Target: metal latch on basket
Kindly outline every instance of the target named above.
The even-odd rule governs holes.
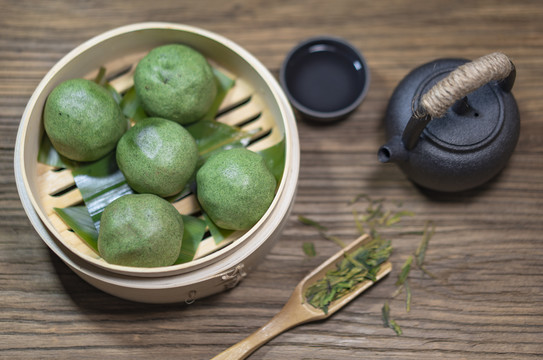
[[[225,282],[224,287],[225,285],[225,289],[229,289],[233,288],[238,285],[241,280],[246,277],[247,273],[245,272],[244,267],[245,267],[243,263],[240,263],[232,269],[225,273],[221,275],[221,279]]]

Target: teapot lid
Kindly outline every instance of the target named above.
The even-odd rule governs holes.
[[[445,147],[456,147],[467,148],[483,146],[487,141],[492,141],[501,129],[504,119],[504,107],[499,88],[492,83],[487,83],[458,101],[446,111],[444,115],[429,122],[424,131],[424,135],[429,139]],[[417,107],[421,97],[426,93],[436,84],[461,64],[468,62],[464,60],[437,60],[440,64],[432,63],[428,68],[432,72],[424,74],[425,78],[420,82],[415,96],[415,101],[413,105]]]

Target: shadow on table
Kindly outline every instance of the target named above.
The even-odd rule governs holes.
[[[83,311],[88,313],[107,314],[114,314],[117,316],[124,314],[128,316],[157,313],[162,313],[174,311],[182,311],[189,306],[197,306],[202,303],[216,302],[223,294],[218,294],[209,298],[197,300],[197,304],[188,305],[183,302],[168,304],[152,304],[140,303],[123,299],[116,297],[96,288],[85,281],[75,273],[52,252],[50,252],[51,262],[66,294],[71,299],[73,303]]]

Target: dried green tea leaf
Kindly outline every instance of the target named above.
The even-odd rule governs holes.
[[[382,314],[383,326],[389,328],[393,329],[396,333],[398,335],[402,335],[402,331],[400,327],[395,320],[391,319],[390,316],[390,308],[388,302],[385,302],[382,308]]]
[[[420,267],[422,267],[424,262],[425,255],[428,247],[429,242],[435,232],[435,226],[431,221],[426,222],[421,242],[418,247],[415,253],[416,260],[416,264]]]
[[[366,200],[368,203],[373,204],[379,203],[384,201],[384,199],[375,199],[371,198],[368,194],[362,193],[361,194],[357,194],[353,199],[349,201],[349,205],[352,205],[356,203],[362,199]]]
[[[355,209],[352,210],[355,225],[361,235],[367,233],[366,228],[365,230],[364,224],[360,221],[360,217],[357,210]]]
[[[426,269],[424,262],[425,256],[429,242],[435,232],[435,227],[433,223],[429,221],[425,225],[424,231],[422,233],[422,239],[420,244],[415,253],[416,263],[420,270],[429,276],[435,279],[437,277]]]
[[[382,316],[383,326],[385,327],[389,327],[390,319],[390,309],[388,301],[386,301],[383,306],[382,309]]]
[[[366,207],[361,210],[353,207],[352,212],[356,228],[360,234],[369,234],[373,239],[382,240],[382,230],[394,226],[406,217],[415,216],[414,212],[397,208],[404,205],[400,202],[395,202],[396,209],[389,209],[384,199],[374,199],[366,194],[359,194],[348,203],[354,205],[362,200],[366,201]],[[423,231],[400,231],[400,235],[418,235],[423,237],[422,241],[414,255],[409,256],[402,267],[396,283],[397,288],[392,297],[396,297],[405,290],[406,296],[406,311],[410,312],[412,297],[412,292],[408,280],[413,262],[425,273],[434,278],[436,277],[429,273],[424,266],[424,260],[429,241],[435,230],[432,223],[428,222]],[[324,307],[328,306],[323,301],[328,299],[331,290],[336,289],[338,293],[347,289],[360,278],[360,274],[351,274],[344,264],[349,262],[352,266],[370,268],[372,265],[347,256],[340,267],[341,271],[334,274],[329,274],[327,282],[319,288],[324,294],[317,293],[312,296],[313,303]],[[388,317],[389,309],[387,303],[383,310],[384,319],[386,319],[386,326],[392,328],[398,335],[402,335],[402,330],[396,322]],[[370,270],[361,278],[372,279],[376,273]],[[338,239],[327,234],[324,229],[319,232],[325,237],[333,241]]]
[[[298,217],[298,221],[305,225],[311,226],[315,228],[320,231],[327,231],[327,228],[317,222],[302,215],[299,215]]]
[[[358,194],[352,199],[347,203],[350,205],[352,205],[356,203],[361,199],[365,199],[369,201],[370,199],[368,195],[364,193],[360,193],[362,194]]]
[[[408,312],[410,311],[411,303],[411,289],[407,280],[404,283],[404,284],[406,291],[406,312]]]
[[[346,247],[346,244],[339,238],[337,236],[329,235],[328,234],[324,232],[320,232],[321,236],[325,238],[325,239],[333,242],[337,244],[339,247],[344,248]]]
[[[403,231],[398,234],[403,235],[413,235],[422,236],[424,233],[424,231],[420,230],[422,231],[418,231],[414,230],[416,231]]]
[[[381,202],[372,201],[366,209],[366,215],[362,217],[363,220],[367,222],[374,220],[379,223],[379,219],[383,217],[384,213],[383,212],[383,206]]]
[[[389,321],[389,327],[393,329],[396,333],[398,335],[402,335],[402,333],[403,333],[401,328],[397,322],[395,320],[391,319]]]
[[[408,276],[411,269],[411,265],[413,261],[413,256],[409,256],[402,267],[400,274],[398,275],[398,279],[395,285],[400,286],[404,284]]]
[[[393,214],[387,219],[385,224],[386,226],[390,226],[395,224],[402,220],[403,217],[408,216],[413,216],[415,215],[414,212],[408,211],[400,211]]]
[[[316,252],[314,244],[311,242],[304,242],[302,246],[302,248],[304,252],[308,257],[312,257],[316,256]]]
[[[309,304],[327,313],[329,305],[334,301],[339,299],[347,294],[352,290],[360,283],[367,280],[374,281],[381,264],[385,262],[390,256],[392,249],[390,242],[386,241],[374,239],[371,241],[345,256],[341,261],[337,263],[335,268],[327,272],[324,276],[309,287],[304,294],[304,297]]]
[[[411,216],[415,214],[413,212],[404,210],[398,211],[385,208],[385,199],[378,199],[376,200],[365,194],[361,194],[349,203],[353,204],[362,199],[366,200],[367,205],[363,212],[360,214],[358,210],[354,208],[352,210],[355,225],[360,234],[367,234],[374,238],[380,237],[380,230],[393,226],[402,220],[406,216]]]
[[[338,237],[333,235],[329,235],[327,232],[328,229],[324,226],[313,220],[301,215],[298,216],[298,221],[305,225],[311,226],[318,230],[320,235],[325,239],[331,241],[335,243],[342,248],[346,246],[344,242],[339,238]]]

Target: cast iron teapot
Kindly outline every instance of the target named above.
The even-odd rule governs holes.
[[[520,126],[518,107],[511,92],[517,71],[508,57],[501,53],[493,53],[470,62],[463,59],[440,59],[423,65],[410,72],[395,89],[388,106],[385,120],[388,142],[379,149],[378,157],[381,162],[395,162],[410,180],[424,188],[448,192],[463,191],[483,184],[499,173],[510,157],[518,141]]]

